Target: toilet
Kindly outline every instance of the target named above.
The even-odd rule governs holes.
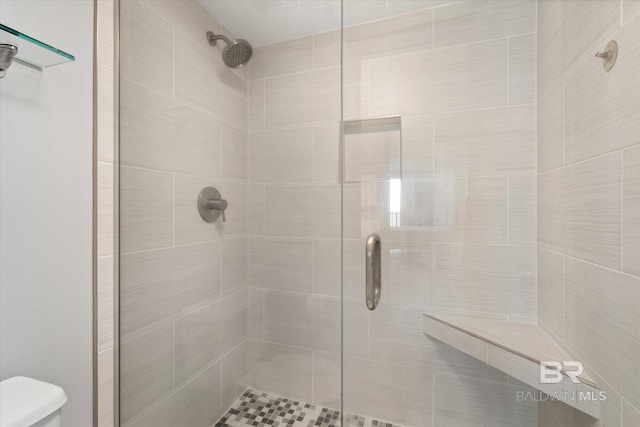
[[[61,427],[61,411],[68,398],[61,387],[27,377],[17,376],[0,382],[0,427]]]

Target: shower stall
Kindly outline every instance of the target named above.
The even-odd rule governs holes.
[[[631,146],[637,141],[640,49],[640,3],[627,0],[119,0],[118,289],[117,424],[123,427],[184,427],[289,425],[560,427],[595,425],[626,427],[620,415],[624,407],[638,408],[638,388],[607,368],[607,350],[637,374],[640,366],[626,351],[640,342],[636,331],[624,330],[634,344],[623,350],[620,336],[587,325],[587,313],[603,313],[606,307],[621,306],[625,323],[640,319],[623,296],[600,292],[599,285],[619,280],[597,275],[619,274],[635,281],[633,262],[622,263],[622,193],[628,167],[640,158]],[[584,363],[580,386],[608,393],[603,402],[549,402],[527,397],[551,390],[537,380],[538,363],[555,357]],[[617,64],[608,71],[601,66],[613,55],[606,44],[617,39]],[[608,350],[591,349],[606,341]],[[566,377],[557,387],[570,387]]]

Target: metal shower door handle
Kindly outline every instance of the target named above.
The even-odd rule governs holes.
[[[365,262],[366,260],[366,283],[365,292],[367,309],[374,310],[377,306],[380,300],[381,294],[381,243],[380,236],[374,232],[367,238],[366,245]]]

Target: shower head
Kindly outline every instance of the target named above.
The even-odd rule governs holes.
[[[14,58],[18,52],[18,48],[16,46],[9,44],[0,44],[0,78],[4,78],[6,71],[11,65]]]
[[[246,40],[240,39],[233,41],[222,35],[217,35],[210,31],[207,34],[207,38],[210,45],[216,46],[218,40],[223,40],[226,44],[223,50],[222,55],[223,60],[226,65],[231,68],[239,68],[245,65],[252,58],[252,47]]]

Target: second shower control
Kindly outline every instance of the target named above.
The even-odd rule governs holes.
[[[216,220],[222,215],[222,221],[225,222],[226,218],[225,212],[228,206],[227,200],[222,198],[221,194],[215,187],[205,187],[199,194],[197,202],[197,208],[202,219],[206,222],[212,222]]]

